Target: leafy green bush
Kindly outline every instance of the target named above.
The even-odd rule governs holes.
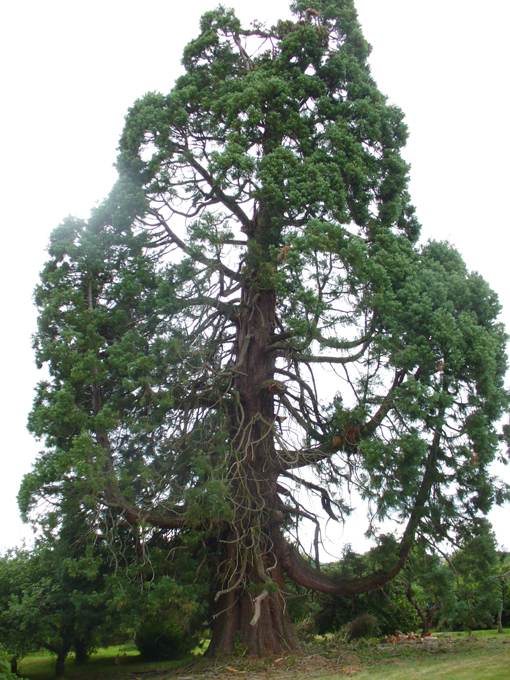
[[[349,641],[365,638],[369,638],[374,637],[379,634],[379,626],[377,618],[373,615],[368,613],[363,613],[356,617],[347,627],[347,635]]]
[[[184,656],[192,651],[199,643],[199,635],[203,631],[206,612],[204,604],[197,601],[203,594],[203,586],[198,584],[186,585],[178,584],[172,577],[162,576],[153,586],[147,597],[144,609],[139,616],[139,622],[136,628],[135,643],[144,660],[153,661],[173,660]]]
[[[136,635],[135,642],[138,649],[143,659],[147,661],[158,661],[173,660],[182,657],[191,652],[198,642],[198,637],[192,634],[182,626],[178,626],[175,622],[165,622],[150,620],[146,620],[141,625]]]
[[[0,680],[17,680],[16,676],[11,672],[11,665],[9,657],[6,651],[0,648]]]

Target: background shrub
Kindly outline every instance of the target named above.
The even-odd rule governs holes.
[[[347,635],[349,641],[365,638],[369,638],[377,636],[379,633],[379,626],[377,618],[373,615],[368,613],[362,613],[347,625]]]
[[[165,622],[150,620],[146,620],[141,625],[137,632],[135,640],[136,646],[144,661],[161,661],[178,659],[190,653],[198,645],[198,636],[193,634],[189,631],[173,622]]]

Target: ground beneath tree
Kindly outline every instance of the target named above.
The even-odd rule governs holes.
[[[141,673],[124,674],[124,678],[147,680],[151,677],[164,678],[170,680],[269,680],[276,678],[298,679],[344,675],[352,676],[359,672],[364,664],[360,655],[349,650],[345,650],[327,656],[315,654],[306,654],[264,659],[243,659],[235,658],[213,662],[195,662],[177,670],[169,672],[164,670],[150,671],[145,674]]]
[[[489,663],[502,654],[510,661],[510,637],[506,635],[488,638],[472,635],[467,637],[445,636],[432,642],[419,643],[386,644],[373,641],[349,644],[332,640],[308,645],[302,654],[257,659],[240,656],[226,659],[200,659],[184,664],[177,669],[139,670],[131,673],[127,666],[114,675],[104,676],[104,680],[275,680],[304,680],[310,678],[333,678],[351,677],[376,670],[402,671],[409,666],[410,675],[419,666],[422,670],[432,662],[457,663],[462,664],[470,658]],[[102,676],[95,676],[94,680],[103,680]]]

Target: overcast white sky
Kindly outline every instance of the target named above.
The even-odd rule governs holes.
[[[214,0],[178,3],[173,0],[45,0],[9,0],[0,12],[0,126],[2,142],[0,181],[2,328],[0,339],[3,364],[0,400],[2,471],[0,482],[0,548],[14,546],[29,532],[18,519],[16,495],[23,474],[28,472],[39,447],[24,429],[37,377],[30,342],[36,317],[31,298],[45,255],[49,232],[68,214],[87,218],[91,207],[107,195],[117,175],[112,166],[126,111],[134,101],[149,90],[168,91],[181,71],[180,60],[184,45],[197,34],[200,14],[219,4]],[[356,0],[365,36],[373,46],[372,72],[382,91],[405,112],[411,135],[404,155],[411,164],[411,194],[423,226],[423,238],[449,239],[461,252],[470,268],[479,271],[499,294],[504,309],[503,318],[510,329],[510,295],[507,270],[510,219],[507,211],[510,158],[508,75],[508,32],[510,5],[502,0],[485,0],[484,4],[467,0]],[[270,23],[289,15],[287,0],[260,0],[253,4],[242,0],[225,0],[245,22],[256,19]],[[499,542],[509,547],[508,507],[492,515]],[[502,470],[510,482],[510,469]]]

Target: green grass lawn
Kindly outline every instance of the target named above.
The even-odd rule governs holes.
[[[358,680],[442,680],[510,680],[510,639],[506,636],[500,636],[501,640],[485,636],[477,641],[466,640],[452,643],[450,650],[441,650],[434,653],[427,652],[405,658],[392,657],[356,674]]]
[[[355,675],[358,680],[504,680],[510,680],[510,629],[498,636],[494,631],[481,631],[470,635],[466,633],[455,634],[450,638],[445,636],[439,643],[426,643],[411,647],[387,646],[383,648],[376,646],[372,652],[368,649],[364,653],[361,649],[359,656],[361,662]]]
[[[67,678],[92,678],[118,675],[167,669],[172,670],[186,663],[186,661],[144,662],[140,660],[138,650],[127,650],[123,647],[112,646],[106,649],[101,649],[91,655],[86,665],[75,665],[74,655],[69,655],[65,664],[65,673]],[[19,663],[18,671],[20,676],[34,680],[49,680],[54,678],[55,664],[55,656],[48,653],[38,653],[27,657]]]
[[[510,629],[506,629],[501,636],[494,631],[481,631],[474,634],[456,633],[449,637],[443,634],[439,642],[410,645],[382,645],[376,642],[361,642],[348,645],[325,640],[310,647],[307,656],[296,656],[278,660],[270,659],[255,661],[245,658],[223,660],[216,664],[215,676],[224,680],[237,677],[246,680],[264,677],[272,680],[281,677],[285,680],[298,680],[305,677],[317,680],[340,680],[350,675],[362,680],[510,680]],[[72,654],[66,662],[66,676],[71,679],[100,680],[114,677],[129,680],[143,680],[137,675],[164,680],[168,676],[178,677],[187,665],[184,675],[199,678],[204,671],[211,671],[211,661],[197,661],[193,668],[189,667],[190,660],[142,663],[137,652],[119,647],[98,650],[85,665],[76,666]],[[29,656],[19,664],[20,675],[31,680],[50,680],[54,679],[55,660],[49,653]],[[243,674],[235,676],[231,671],[220,671],[229,664]],[[313,659],[325,659],[322,667],[313,665]]]

